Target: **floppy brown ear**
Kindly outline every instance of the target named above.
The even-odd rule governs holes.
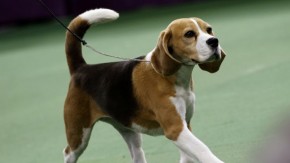
[[[198,64],[201,69],[207,71],[211,73],[214,73],[218,71],[220,67],[220,66],[224,59],[226,55],[222,49],[221,52],[221,59],[216,61],[206,63]]]
[[[170,30],[166,30],[162,32],[161,31],[157,45],[153,52],[151,60],[151,63],[154,69],[159,73],[165,76],[168,76],[173,74],[179,69],[181,65],[169,57],[170,53],[169,52],[169,42],[171,38],[172,35]]]

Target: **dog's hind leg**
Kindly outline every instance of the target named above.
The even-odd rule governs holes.
[[[146,163],[145,155],[143,150],[141,146],[142,144],[142,138],[140,133],[137,133],[133,131],[119,131],[122,136],[126,142],[130,151],[131,155],[132,158],[134,163]]]
[[[105,116],[99,111],[95,102],[83,91],[77,87],[71,84],[69,88],[68,94],[65,102],[64,111],[64,117],[66,132],[68,146],[64,150],[64,163],[76,163],[80,155],[83,153],[87,146],[89,141],[92,129],[94,124],[100,117]]]
[[[81,137],[80,134],[73,135],[75,134],[71,133],[71,136],[67,136],[69,137],[68,142],[69,145],[66,147],[63,153],[64,153],[64,162],[67,163],[76,163],[79,157],[83,152],[86,148],[88,144],[89,139],[91,134],[92,128],[83,128],[82,135]]]
[[[111,119],[104,119],[102,120],[110,124],[116,129],[118,130],[118,131],[126,142],[130,152],[133,162],[134,163],[147,163],[146,161],[144,152],[142,148],[142,139],[141,134],[134,131],[130,129],[126,128],[118,123]]]

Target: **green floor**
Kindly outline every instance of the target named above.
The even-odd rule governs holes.
[[[251,156],[255,154],[255,149],[262,141],[269,128],[279,120],[282,114],[290,108],[290,39],[290,9],[289,11],[290,1],[230,2],[213,2],[189,4],[130,12],[122,14],[118,21],[93,28],[86,34],[86,40],[96,48],[101,51],[111,54],[128,57],[134,57],[145,54],[151,50],[155,45],[159,32],[167,26],[169,22],[177,18],[195,16],[203,18],[212,25],[223,47],[228,55],[220,71],[213,75],[202,71],[196,67],[193,73],[197,98],[196,111],[192,121],[193,132],[212,149],[215,154],[227,163],[246,163]],[[63,162],[62,151],[66,144],[62,114],[63,110],[63,102],[66,94],[69,76],[64,53],[64,30],[54,22],[37,24],[7,30],[0,33],[0,162],[11,163],[50,163]],[[111,126],[99,122],[95,127],[89,146],[78,162],[83,163],[129,163],[130,159],[128,150],[123,140]],[[177,163],[179,158],[178,149],[163,137],[154,137],[144,136],[144,149],[146,153],[148,163]],[[97,63],[117,60],[97,55],[85,48],[85,59],[90,63]]]

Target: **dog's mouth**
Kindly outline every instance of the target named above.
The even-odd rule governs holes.
[[[220,55],[219,54],[215,52],[212,56],[211,58],[214,60],[219,60],[220,59]]]
[[[219,49],[215,49],[214,54],[212,56],[214,60],[220,60],[221,58],[220,50]]]
[[[191,58],[191,60],[193,63],[200,64],[207,62],[211,62],[220,60],[221,58],[221,53],[219,49],[220,48],[216,48],[212,50],[212,54],[205,60],[203,61],[199,61],[195,59]]]
[[[221,56],[218,48],[217,48],[215,49],[214,49],[213,53],[208,59],[208,61],[216,61],[221,59]]]
[[[196,59],[191,59],[191,61],[197,64],[203,63],[206,62],[211,62],[216,61],[221,59],[220,55],[216,49],[214,52],[207,60],[203,62],[195,60]]]

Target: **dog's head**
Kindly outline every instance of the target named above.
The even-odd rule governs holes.
[[[225,54],[220,46],[219,41],[214,35],[212,28],[209,24],[198,18],[184,18],[182,19],[178,19],[169,24],[169,25],[165,30],[161,32],[156,49],[153,53],[152,61],[156,69],[164,75],[170,75],[176,72],[180,68],[181,64],[193,65],[198,64],[201,69],[212,73],[217,72],[222,62],[225,57]]]

